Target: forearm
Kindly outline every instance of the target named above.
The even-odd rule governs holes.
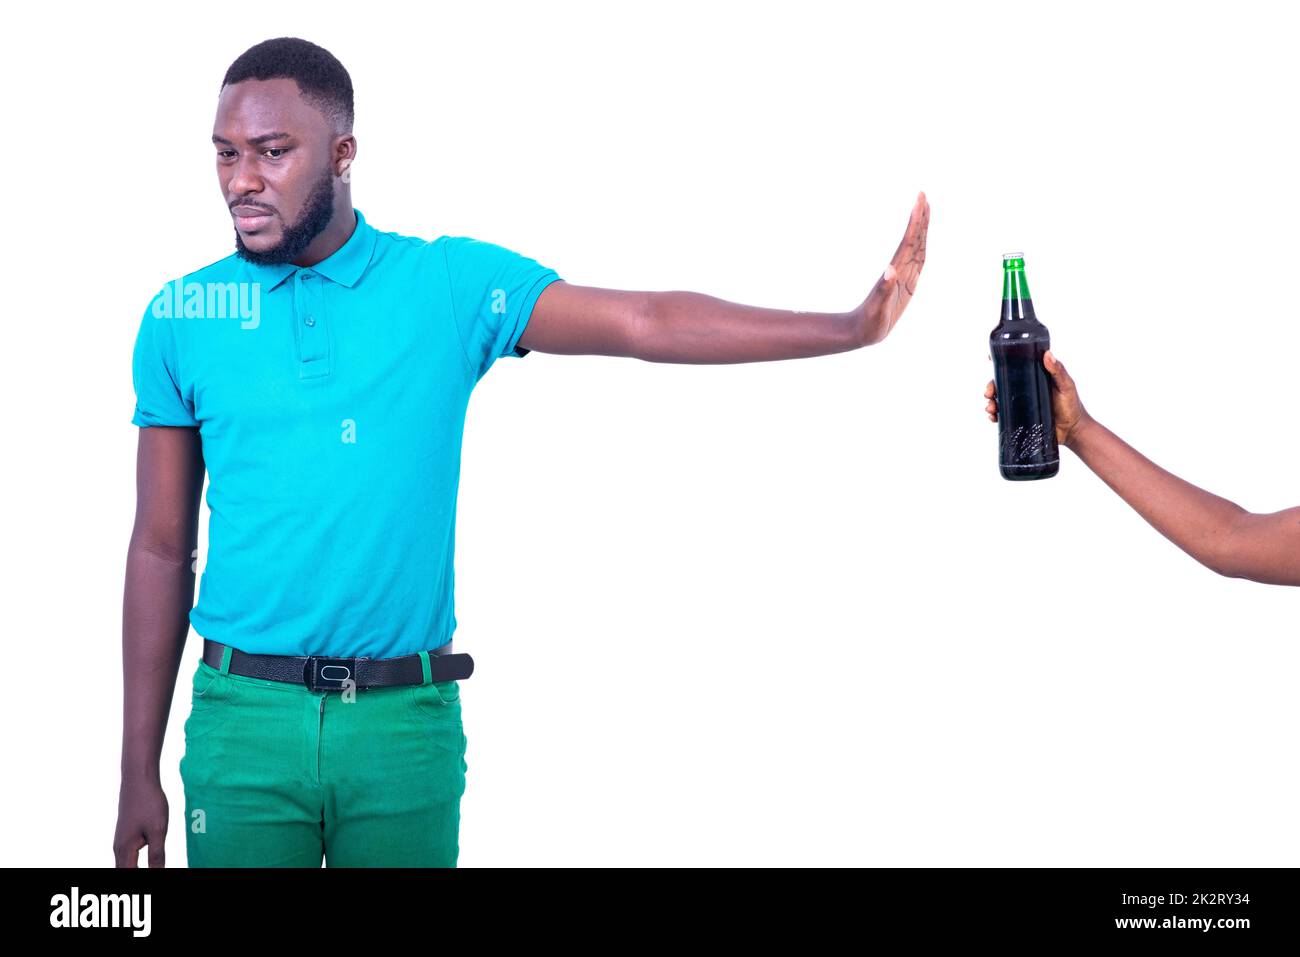
[[[123,779],[137,778],[158,779],[161,751],[181,657],[189,627],[188,614],[192,606],[195,580],[190,556],[133,539],[128,553],[123,612],[123,736],[121,766]]]
[[[789,311],[741,305],[694,292],[676,291],[648,293],[644,315],[636,339],[635,357],[651,362],[718,364],[801,358],[844,352],[864,346],[861,310],[839,313]]]
[[[1159,532],[1198,561],[1220,574],[1279,584],[1300,584],[1300,569],[1288,548],[1300,545],[1300,508],[1273,515],[1255,515],[1232,502],[1198,487],[1156,465],[1101,424],[1090,418],[1067,443],[1085,464]]]

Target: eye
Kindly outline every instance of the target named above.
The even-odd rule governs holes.
[[[222,159],[226,159],[231,157],[235,154],[233,150],[217,150],[217,156]]]
[[[278,159],[280,154],[287,152],[287,148],[269,148],[263,152],[266,154],[278,154],[268,157],[274,159]]]

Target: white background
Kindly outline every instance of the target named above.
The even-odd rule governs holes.
[[[847,310],[863,297],[893,252],[918,189],[933,205],[929,258],[914,302],[884,345],[831,357],[731,366],[690,366],[540,354],[497,362],[470,400],[459,498],[456,644],[478,663],[462,689],[468,766],[460,865],[1296,865],[1299,850],[1295,591],[1216,577],[1155,533],[1068,452],[1055,480],[1021,485],[998,477],[994,427],[982,411],[1005,250],[1023,249],[1036,304],[1091,413],[1162,465],[1257,512],[1300,504],[1297,441],[1296,31],[1279,6],[1165,4],[649,4],[275,4],[225,12],[175,3],[10,13],[3,42],[6,113],[4,420],[4,864],[111,864],[120,750],[120,593],[135,496],[130,353],[143,306],[164,281],[234,250],[209,141],[220,80],[231,61],[258,40],[289,34],[320,42],[344,62],[356,86],[354,201],[376,227],[422,237],[469,233],[535,257],[574,283],[632,289],[690,289],[749,304],[810,310]],[[181,724],[200,638],[191,633],[162,761],[172,816],[167,862],[184,864]]]

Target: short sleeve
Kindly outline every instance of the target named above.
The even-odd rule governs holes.
[[[538,262],[499,245],[466,237],[449,237],[443,244],[455,318],[467,356],[477,378],[481,378],[498,358],[510,356],[522,357],[530,351],[517,345],[526,327],[536,300],[547,285],[562,279],[554,270],[543,266]]]
[[[135,342],[132,365],[132,374],[136,400],[133,424],[143,427],[158,426],[175,426],[198,427],[192,404],[185,398],[180,383],[174,330],[165,298],[169,292],[165,287],[154,298],[146,309]]]

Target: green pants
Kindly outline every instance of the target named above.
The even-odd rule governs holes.
[[[340,692],[314,692],[306,686],[229,674],[229,650],[219,671],[200,660],[193,677],[192,710],[185,724],[185,751],[179,767],[185,791],[186,843],[189,867],[320,867],[323,859],[328,866],[456,866],[460,811],[467,769],[458,682],[430,682],[426,659],[425,684]]]

